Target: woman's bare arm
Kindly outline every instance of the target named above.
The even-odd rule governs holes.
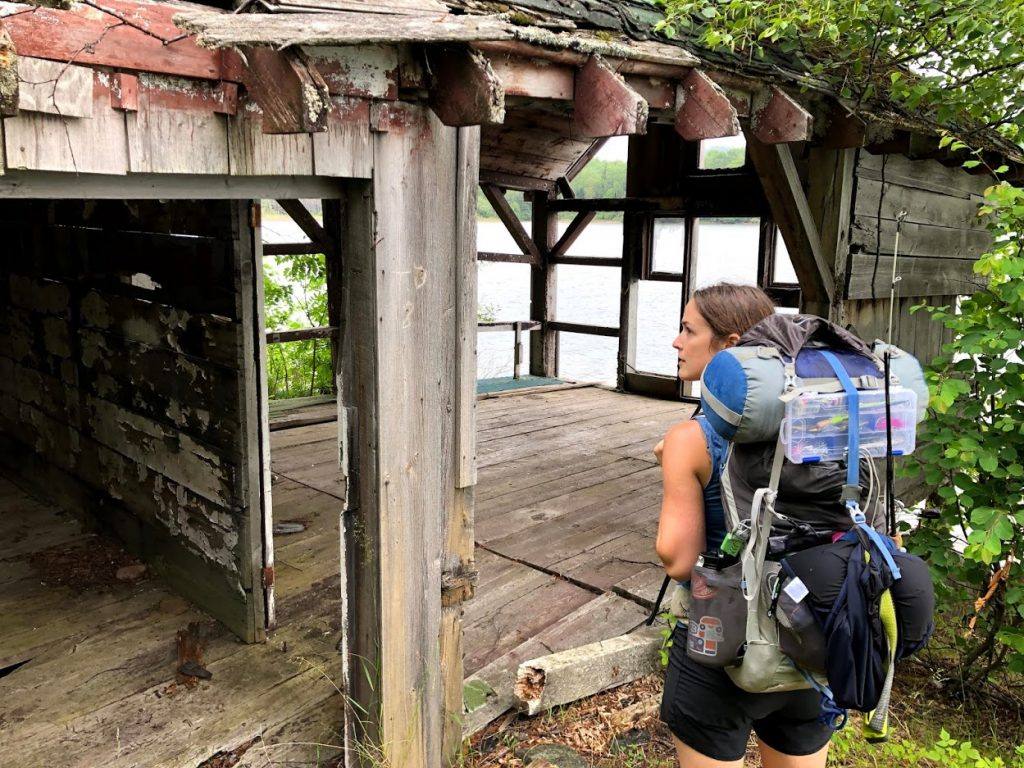
[[[689,579],[691,570],[705,546],[705,524],[703,502],[703,487],[711,473],[711,463],[702,429],[696,421],[687,421],[675,426],[667,432],[662,450],[663,499],[659,520],[656,550],[670,577],[682,581]]]

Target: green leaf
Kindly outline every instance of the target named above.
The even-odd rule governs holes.
[[[986,453],[981,455],[978,462],[982,469],[991,473],[998,467],[998,460],[994,455]]]

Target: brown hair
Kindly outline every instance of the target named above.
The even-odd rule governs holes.
[[[769,296],[761,289],[755,286],[734,284],[722,282],[696,290],[693,294],[693,299],[699,312],[707,322],[716,338],[721,340],[733,333],[741,335],[760,321],[774,314],[775,305]]]

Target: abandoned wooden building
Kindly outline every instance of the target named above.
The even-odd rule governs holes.
[[[192,766],[234,750],[244,765],[360,759],[374,742],[389,766],[436,768],[457,749],[463,733],[512,707],[511,677],[521,660],[636,630],[663,576],[652,550],[661,486],[650,447],[693,406],[675,378],[642,370],[635,351],[645,285],[670,282],[684,303],[693,285],[701,220],[749,216],[761,222],[754,281],[785,307],[830,315],[871,339],[882,332],[898,211],[909,212],[902,231],[897,343],[927,360],[944,336],[913,303],[948,303],[973,287],[971,265],[989,242],[974,213],[987,179],[962,170],[925,122],[890,110],[854,117],[832,92],[785,62],[734,60],[654,37],[655,7],[637,0],[610,3],[519,0],[497,15],[472,0],[258,0],[237,14],[209,6],[129,0],[0,2],[0,431],[4,472],[0,490],[0,764],[7,766]],[[529,336],[529,375],[557,380],[559,339],[571,333],[609,337],[618,372],[618,389],[558,384],[480,399],[476,394],[477,260],[513,261],[529,266],[530,317],[504,318]],[[327,259],[329,327],[270,335],[264,326],[262,258],[312,251]],[[267,403],[267,343],[314,336],[333,339],[337,398],[291,411]],[[620,273],[619,324],[604,326],[560,319],[556,287],[582,265]],[[627,196],[588,200],[573,195],[572,181],[608,137],[629,136]],[[623,247],[616,259],[568,252],[601,211],[622,212]],[[476,252],[477,185],[508,228],[518,254]],[[309,239],[264,245],[260,200],[276,200]],[[702,168],[703,142],[743,134],[746,161],[726,171]],[[656,233],[670,221],[687,232],[681,249],[658,253]],[[533,208],[528,226],[516,218],[505,195],[525,190]],[[1019,168],[1016,150],[989,139],[988,150]],[[798,281],[780,277],[788,257]],[[476,696],[462,701],[467,677]]]

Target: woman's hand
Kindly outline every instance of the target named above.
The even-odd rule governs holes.
[[[664,438],[657,443],[658,444],[654,447],[653,452],[659,465],[662,464],[662,456],[664,448],[665,442]]]

